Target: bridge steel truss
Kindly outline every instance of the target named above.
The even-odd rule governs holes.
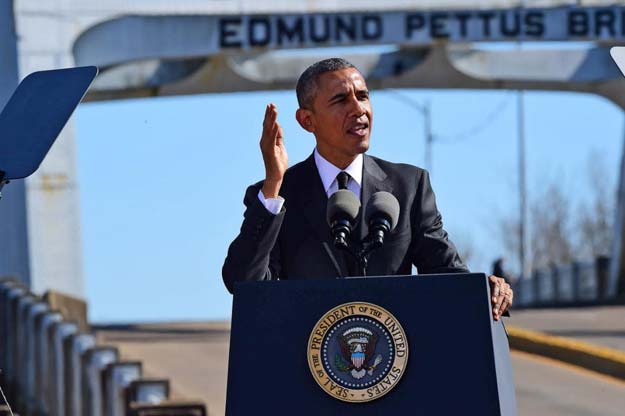
[[[21,77],[36,69],[74,65],[99,65],[101,72],[86,99],[92,101],[189,94],[292,89],[298,76],[309,64],[325,56],[323,46],[372,46],[347,49],[343,56],[360,68],[372,89],[397,88],[491,89],[564,91],[599,94],[625,110],[625,80],[608,53],[612,46],[625,44],[625,7],[602,1],[543,1],[544,9],[525,9],[520,1],[481,1],[481,9],[468,10],[472,2],[450,1],[386,1],[382,10],[378,2],[366,0],[303,2],[267,2],[241,1],[201,2],[195,0],[135,2],[111,0],[106,9],[84,0],[16,1],[15,17],[18,28]],[[54,288],[62,291],[72,285],[83,288],[80,258],[66,253],[52,257],[50,247],[58,236],[74,236],[78,242],[77,190],[75,186],[73,135],[69,126],[61,143],[22,193],[27,202],[29,241],[44,236],[44,242],[33,242],[29,249],[30,275],[37,275],[54,261],[75,265],[69,268],[49,267],[47,277],[30,277],[37,288]],[[610,293],[625,295],[625,163],[621,165],[610,283]],[[42,212],[42,191],[68,197],[63,209]],[[39,48],[51,39],[42,39],[41,24],[56,32],[58,44],[46,55]],[[493,47],[492,42],[522,42],[520,49]],[[527,42],[557,42],[546,49]],[[568,48],[565,42],[583,42],[582,48]],[[80,254],[80,247],[74,242],[71,250]],[[0,235],[0,248],[7,244]],[[71,213],[76,218],[70,219],[62,213]],[[306,54],[300,50],[314,47]],[[54,231],[48,226],[56,221]],[[59,217],[66,226],[59,226]]]

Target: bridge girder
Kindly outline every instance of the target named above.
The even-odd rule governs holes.
[[[238,53],[225,53],[218,48],[207,27],[216,24],[214,16],[129,16],[101,23],[79,36],[74,44],[73,51],[76,64],[99,65],[103,70],[85,99],[92,101],[159,96],[268,90],[292,90],[300,73],[310,64],[328,56],[314,49],[305,55],[298,51],[242,51]],[[436,42],[426,46],[397,45],[382,51],[374,49],[360,51],[348,50],[341,55],[361,69],[371,89],[400,88],[521,90],[566,91],[601,95],[625,110],[625,80],[610,56],[609,50],[614,44],[597,43],[588,48],[518,49],[485,49],[473,44],[457,44],[446,42]],[[620,176],[613,256],[610,287],[613,293],[625,294],[625,161]],[[119,48],[120,41],[133,39],[128,48]]]
[[[127,16],[99,23],[78,36],[72,48],[76,65],[97,65],[103,70],[87,99],[100,100],[147,96],[265,90],[292,89],[298,75],[312,62],[326,56],[316,51],[306,55],[287,51],[245,50],[238,52],[224,51],[216,38],[218,16],[197,15],[187,16]],[[609,47],[600,45],[586,49],[488,50],[443,41],[421,46],[398,45],[390,52],[347,53],[343,54],[359,67],[374,88],[441,88],[555,90],[600,94],[625,109],[624,83],[618,69],[610,58]]]

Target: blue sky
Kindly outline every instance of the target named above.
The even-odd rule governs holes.
[[[92,322],[228,319],[232,302],[221,281],[221,267],[230,241],[236,236],[242,219],[244,190],[248,185],[263,178],[263,166],[258,144],[265,104],[272,101],[277,105],[291,165],[309,156],[315,140],[295,123],[296,100],[293,91],[203,95],[81,104],[76,113],[78,164],[85,277]],[[471,243],[479,252],[469,265],[473,271],[489,271],[492,260],[503,253],[496,220],[518,210],[517,176],[516,98],[514,92],[488,91],[405,90],[401,92],[418,102],[431,101],[434,134],[440,138],[461,136],[455,140],[441,140],[433,145],[432,182],[446,228],[459,247]],[[609,175],[605,180],[615,187],[622,149],[624,120],[621,110],[603,98],[583,94],[530,92],[525,94],[528,198],[535,198],[548,183],[556,182],[578,202],[590,188],[586,166],[589,152],[601,153]],[[394,161],[424,166],[423,120],[420,114],[383,90],[371,94],[374,114],[370,154]],[[467,138],[464,134],[478,126],[486,126]]]

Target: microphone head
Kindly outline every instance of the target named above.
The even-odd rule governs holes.
[[[328,201],[327,206],[326,219],[331,228],[334,222],[338,220],[347,220],[351,223],[353,223],[359,212],[361,204],[359,200],[353,192],[345,189],[338,191],[331,195]]]
[[[400,210],[400,206],[398,200],[389,192],[380,191],[372,195],[367,204],[366,213],[366,221],[368,225],[372,219],[383,217],[391,223],[391,232],[396,226],[399,218]]]

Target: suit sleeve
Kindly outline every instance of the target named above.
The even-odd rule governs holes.
[[[442,217],[436,206],[435,195],[432,189],[427,171],[423,170],[417,180],[417,190],[411,212],[413,228],[413,235],[411,251],[413,263],[417,268],[419,274],[468,272],[467,268],[461,259],[454,244],[448,238],[448,234],[443,228]]]
[[[224,283],[229,292],[233,293],[234,281],[253,281],[277,279],[280,272],[279,247],[276,243],[285,214],[287,208],[283,207],[277,216],[269,212],[263,205],[257,196],[262,184],[251,185],[247,190],[244,200],[246,208],[242,225],[239,234],[231,244],[222,269],[222,275]]]

